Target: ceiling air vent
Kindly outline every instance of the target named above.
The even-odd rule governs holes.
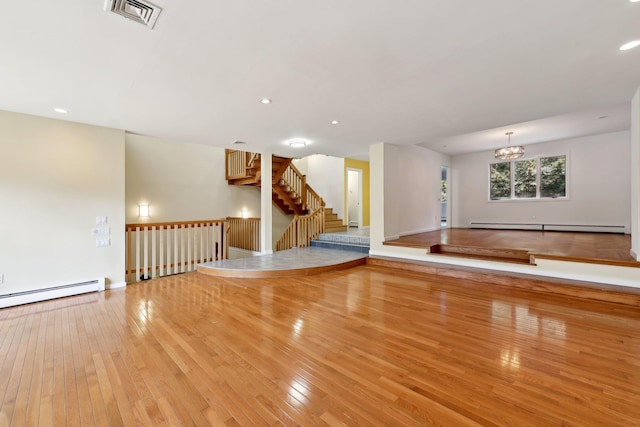
[[[145,1],[131,0],[105,0],[104,10],[118,14],[130,20],[137,22],[150,28],[153,28],[162,8]]]

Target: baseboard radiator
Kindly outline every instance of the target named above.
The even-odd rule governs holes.
[[[625,226],[621,225],[598,225],[576,224],[563,224],[541,223],[508,223],[486,222],[480,222],[472,221],[469,228],[476,229],[494,229],[517,230],[559,231],[592,232],[612,233],[625,234]]]
[[[101,278],[94,280],[58,286],[40,289],[12,293],[10,294],[0,295],[0,308],[4,308],[36,302],[93,292],[97,292],[105,289],[105,279]]]

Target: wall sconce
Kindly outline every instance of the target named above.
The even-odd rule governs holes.
[[[149,207],[148,203],[141,203],[138,205],[139,211],[139,217],[142,218],[148,218],[149,216]]]
[[[241,212],[241,217],[244,219],[249,218],[249,213],[248,209],[242,209]]]

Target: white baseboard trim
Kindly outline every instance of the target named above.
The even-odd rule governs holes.
[[[89,293],[104,290],[105,282],[104,278],[93,279],[93,280],[56,286],[45,288],[21,291],[4,295],[0,295],[0,308],[4,308],[65,297]]]
[[[122,288],[127,286],[127,282],[125,281],[123,282],[110,283],[110,284],[106,286],[106,289],[113,289]]]
[[[631,249],[630,251],[630,255],[637,261],[640,261],[640,257],[639,259],[638,255],[635,251]]]
[[[442,226],[435,226],[437,227],[424,229],[404,232],[399,233],[400,238],[401,237],[409,235],[417,234],[435,231],[443,229],[440,227]]]

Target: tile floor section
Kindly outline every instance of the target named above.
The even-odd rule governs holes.
[[[244,258],[214,261],[200,264],[201,266],[218,269],[227,270],[239,270],[256,271],[285,270],[306,268],[321,267],[340,264],[368,257],[367,255],[360,253],[316,247],[307,247],[280,251],[267,255],[256,256]]]

